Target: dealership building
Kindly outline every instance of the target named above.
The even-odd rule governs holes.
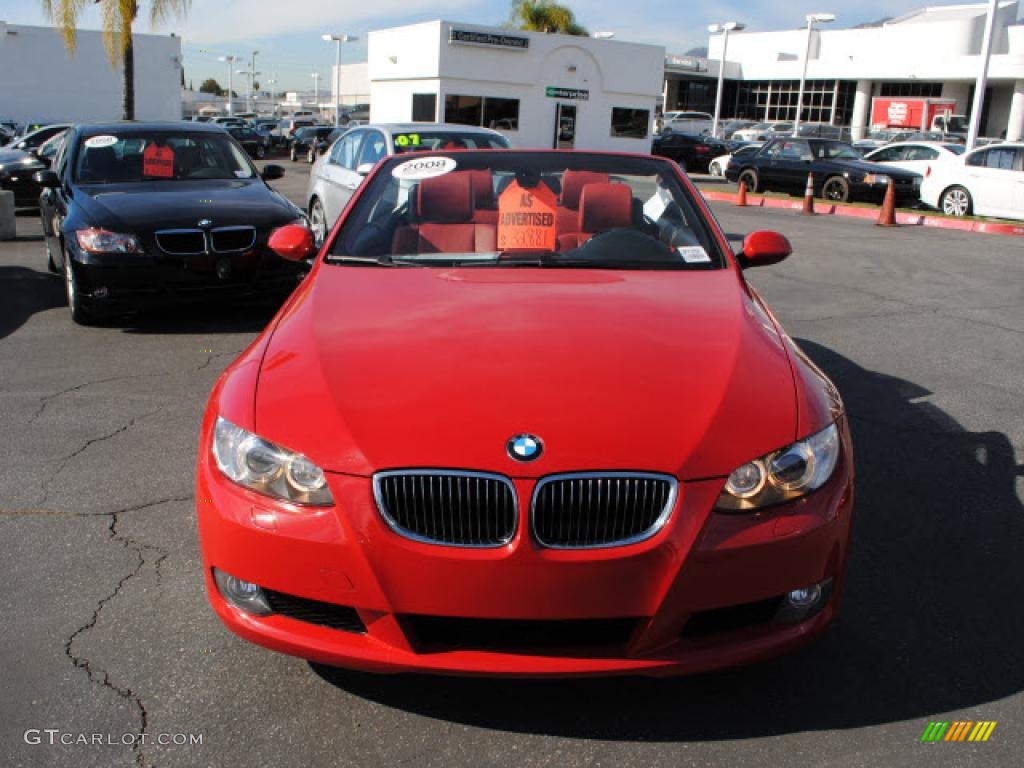
[[[979,72],[987,3],[927,7],[890,20],[850,29],[835,29],[823,24],[812,31],[802,120],[850,126],[856,138],[869,129],[872,98],[883,97],[954,99],[956,114],[971,114],[975,80]],[[729,34],[724,73],[722,116],[769,121],[793,120],[796,116],[799,83],[808,41],[806,27],[772,32],[733,32]],[[981,122],[981,135],[1017,139],[1024,133],[1024,26],[1018,23],[1018,1],[1000,3],[994,29],[992,51]],[[666,109],[713,111],[724,37],[711,35],[707,58],[667,56],[663,100]]]
[[[0,119],[21,122],[97,121],[122,118],[122,93],[121,68],[111,68],[103,42],[103,34],[98,31],[78,30],[76,50],[73,55],[68,53],[61,32],[58,28],[8,24],[0,20]],[[135,71],[135,107],[137,120],[176,120],[181,118],[181,39],[173,35],[135,34],[133,38]]]

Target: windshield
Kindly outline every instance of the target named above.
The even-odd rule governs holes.
[[[228,135],[220,132],[185,133],[155,132],[150,134],[136,133],[122,136],[107,134],[86,137],[80,142],[75,168],[75,180],[82,183],[116,183],[161,180],[165,181],[209,179],[251,179],[257,174],[244,152]]]
[[[817,158],[829,160],[838,159],[849,159],[858,160],[862,157],[860,153],[850,145],[842,142],[834,141],[821,141],[812,143],[813,150]]]
[[[967,133],[969,128],[966,117],[961,115],[956,115],[954,116],[949,116],[946,129],[948,132],[961,133]]]
[[[709,226],[673,164],[660,158],[555,152],[520,152],[506,150],[433,154],[420,157],[392,157],[379,167],[331,246],[327,262],[350,266],[510,267],[685,270],[718,269],[726,264]]]

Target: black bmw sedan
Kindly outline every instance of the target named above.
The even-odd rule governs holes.
[[[305,272],[304,265],[283,260],[265,246],[271,232],[285,223],[305,223],[304,213],[265,183],[284,174],[282,167],[268,164],[260,174],[237,142],[221,128],[196,122],[84,124],[71,128],[50,169],[35,173],[41,187],[40,208],[50,270],[63,274],[73,321],[85,324],[103,316],[128,312],[164,303],[259,294],[288,295]]]
[[[742,163],[730,163],[725,177],[732,182],[743,181],[750,192],[775,191],[803,194],[809,173],[814,173],[814,195],[833,202],[846,202],[850,200],[881,202],[889,185],[893,183],[896,205],[909,205],[918,202],[921,176],[911,172],[865,161],[852,145],[836,140],[786,137],[770,141],[755,155],[743,158]]]
[[[708,173],[710,161],[717,157],[728,154],[730,150],[726,144],[709,136],[695,136],[674,132],[666,132],[654,138],[652,145],[652,154],[674,160],[688,173]]]
[[[0,191],[13,191],[15,208],[34,208],[38,206],[40,189],[34,178],[35,172],[49,168],[52,160],[64,139],[64,131],[53,136],[40,146],[28,151],[0,149]]]

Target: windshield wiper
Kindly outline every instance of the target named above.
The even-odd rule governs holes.
[[[353,263],[366,265],[387,267],[404,266],[422,266],[423,262],[419,261],[390,257],[392,256],[370,257],[364,257],[345,255],[329,255],[324,259],[328,263]]]

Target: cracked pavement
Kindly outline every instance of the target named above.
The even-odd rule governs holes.
[[[788,330],[838,383],[850,412],[858,458],[858,508],[849,581],[841,618],[825,638],[808,650],[748,669],[673,681],[516,682],[373,677],[326,670],[248,644],[225,632],[205,602],[192,507],[192,472],[200,414],[218,374],[251,340],[271,315],[267,307],[188,309],[97,328],[72,327],[58,280],[47,275],[40,242],[0,243],[0,529],[3,543],[0,640],[4,695],[0,700],[0,756],[10,766],[548,766],[733,766],[748,764],[859,766],[1010,766],[1024,750],[1024,618],[1018,608],[1024,585],[1024,240],[917,229],[882,230],[863,222],[715,205],[727,233],[777,228],[793,240],[794,257],[750,276]],[[26,745],[22,735],[30,727],[88,734],[201,733],[202,745]],[[934,719],[998,720],[988,744],[920,745],[920,733]],[[33,217],[18,217],[19,235],[39,232]],[[285,180],[296,195],[305,187],[301,172]]]

